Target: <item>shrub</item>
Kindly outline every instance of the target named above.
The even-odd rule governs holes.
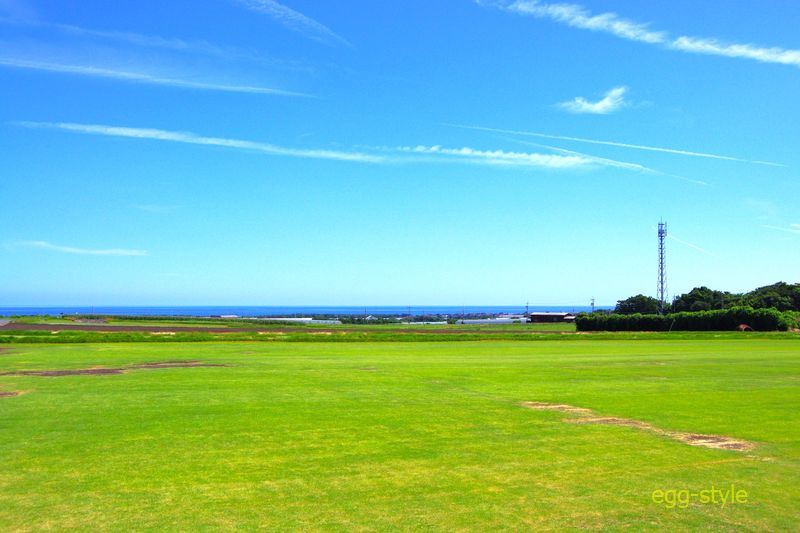
[[[790,314],[781,312],[775,309],[754,309],[750,307],[732,307],[727,309],[704,311],[674,313],[666,315],[644,314],[632,314],[628,315],[616,314],[607,315],[594,313],[590,314],[582,313],[577,316],[575,322],[578,331],[714,331],[735,330],[741,324],[746,324],[756,331],[785,331],[791,327],[796,327],[796,318]]]

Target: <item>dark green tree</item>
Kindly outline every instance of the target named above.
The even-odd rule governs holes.
[[[659,301],[655,298],[640,294],[617,302],[615,309],[615,312],[621,314],[632,314],[636,313],[647,314],[657,314],[659,311]]]
[[[701,311],[722,309],[736,305],[741,301],[741,297],[732,293],[713,290],[703,286],[692,289],[689,293],[683,294],[675,298],[672,305],[672,312],[693,311]]]
[[[771,285],[758,288],[744,295],[743,300],[743,304],[758,308],[774,308],[783,311],[791,310],[800,311],[800,283],[788,284],[784,282],[779,282]]]

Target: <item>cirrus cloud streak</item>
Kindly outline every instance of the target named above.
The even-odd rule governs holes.
[[[67,64],[0,57],[0,66],[16,68],[87,76],[132,82],[191,89],[227,92],[259,94],[285,96],[310,97],[310,95],[273,88],[247,85],[237,85],[201,82],[160,76],[142,72],[135,72],[90,65]]]
[[[253,11],[266,14],[286,27],[316,41],[326,44],[340,44],[351,47],[350,43],[326,26],[313,19],[274,0],[237,0],[240,4]]]
[[[18,122],[22,126],[32,128],[45,128],[62,130],[85,134],[155,140],[207,146],[215,146],[253,151],[274,155],[305,158],[334,160],[373,163],[383,162],[386,158],[366,153],[312,149],[297,149],[284,147],[262,142],[203,136],[192,133],[148,128],[137,128],[90,124],[31,122]]]
[[[751,44],[727,43],[714,38],[682,36],[672,37],[668,32],[652,30],[649,24],[629,20],[613,12],[594,14],[581,5],[561,3],[545,3],[538,0],[518,0],[511,2],[488,2],[484,0],[475,0],[480,5],[490,5],[513,13],[551,20],[575,28],[610,34],[623,39],[661,46],[668,49],[693,53],[754,60],[765,63],[783,64],[800,67],[800,50],[786,49],[779,47],[765,47]]]
[[[476,163],[499,165],[539,167],[555,169],[564,169],[589,166],[596,161],[589,158],[577,155],[558,155],[498,150],[480,150],[468,147],[454,148],[448,148],[437,145],[431,146],[418,145],[411,147],[398,147],[397,151],[405,153],[440,156],[458,161],[463,160]]]
[[[148,252],[144,250],[116,248],[106,249],[90,249],[59,245],[50,243],[46,241],[22,241],[18,244],[25,246],[63,253],[79,255],[104,256],[117,256],[122,257],[147,256]]]
[[[291,148],[263,142],[238,139],[204,136],[189,132],[92,124],[37,122],[16,122],[17,125],[28,128],[44,128],[93,135],[153,140],[205,146],[212,146],[243,150],[271,155],[304,158],[333,160],[360,163],[417,163],[427,161],[473,164],[566,169],[611,165],[609,161],[574,153],[564,155],[496,150],[483,150],[467,147],[449,148],[438,145],[428,146],[423,145],[373,149],[384,153],[369,153],[361,151],[348,151],[317,149],[303,149]],[[398,155],[389,157],[385,152],[391,152]]]

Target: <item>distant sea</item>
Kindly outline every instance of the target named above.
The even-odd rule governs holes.
[[[151,306],[134,306],[26,307],[0,307],[0,316],[48,315],[77,314],[126,315],[145,316],[189,316],[206,317],[226,315],[234,315],[242,317],[270,317],[296,315],[380,315],[401,316],[410,313],[415,316],[424,315],[443,315],[521,313],[525,312],[525,306],[435,306],[430,306]],[[531,312],[578,312],[591,310],[590,306],[528,306]],[[602,309],[607,307],[597,306],[596,309]]]

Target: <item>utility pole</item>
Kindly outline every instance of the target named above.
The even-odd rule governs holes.
[[[666,277],[665,254],[665,241],[667,234],[667,223],[662,221],[658,225],[658,252],[659,256],[658,273],[657,298],[659,301],[659,314],[663,314],[666,300]]]

